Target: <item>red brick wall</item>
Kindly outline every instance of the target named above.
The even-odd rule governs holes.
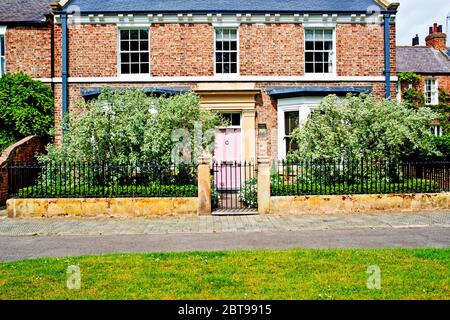
[[[214,28],[209,24],[153,24],[150,33],[151,59],[151,63],[150,67],[152,76],[212,76],[214,73]]]
[[[382,25],[372,24],[363,25],[359,24],[339,24],[336,29],[337,63],[337,76],[382,76],[384,73],[384,28]],[[395,26],[391,26],[390,35],[391,57],[391,72],[395,75],[396,67],[396,46],[395,42],[396,36],[396,30]]]
[[[7,28],[6,37],[6,65],[7,71],[12,73],[23,72],[37,78],[51,78],[51,26],[45,26],[41,27],[33,26],[11,26]]]
[[[296,24],[242,24],[239,30],[240,36],[240,75],[259,76],[299,76],[304,74],[304,29],[302,25]]]
[[[278,76],[304,76],[304,27],[299,24],[242,24],[239,30],[240,40],[240,75],[259,76],[271,75]],[[150,71],[153,76],[212,76],[214,72],[214,27],[209,24],[152,24],[150,33],[151,59]],[[71,77],[117,76],[117,25],[93,25],[71,26],[69,30],[69,68]],[[337,75],[342,76],[383,76],[384,66],[384,30],[382,25],[370,24],[339,24],[336,29],[337,53]],[[55,70],[60,76],[60,42],[61,32],[58,24],[55,31]],[[396,65],[395,26],[391,26],[391,72],[395,73]]]
[[[14,161],[31,162],[35,160],[35,154],[41,153],[45,151],[45,143],[43,139],[39,137],[35,136],[30,136],[18,142],[4,151],[0,157],[0,205],[4,205],[8,197],[8,178],[7,161]]]
[[[117,75],[117,50],[118,38],[116,25],[106,24],[85,24],[83,25],[70,25],[68,32],[68,38],[69,53],[68,60],[70,77],[105,77]]]

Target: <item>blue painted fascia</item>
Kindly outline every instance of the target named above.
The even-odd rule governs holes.
[[[372,93],[372,87],[368,86],[306,86],[296,87],[276,86],[266,87],[266,91],[268,95],[277,98],[297,97],[298,96],[323,96],[331,94],[341,95],[345,95],[349,93],[353,93],[357,94],[364,93]]]
[[[172,88],[164,87],[105,87],[108,89],[113,91],[120,90],[128,90],[132,89],[141,90],[145,91],[146,94],[153,95],[166,95],[170,96],[180,94],[185,94],[191,91],[191,87],[170,87]],[[101,93],[105,88],[93,88],[85,87],[80,89],[82,97],[87,99],[94,98],[101,94]]]

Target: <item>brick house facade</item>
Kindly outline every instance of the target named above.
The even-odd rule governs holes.
[[[289,148],[289,132],[307,118],[323,97],[329,94],[372,92],[381,97],[396,95],[396,37],[395,16],[398,5],[382,0],[323,1],[318,4],[314,1],[279,2],[272,0],[245,1],[229,0],[217,4],[213,1],[201,5],[195,2],[177,0],[165,1],[135,1],[133,5],[118,1],[71,0],[53,4],[53,18],[39,28],[17,29],[7,26],[7,71],[24,71],[53,85],[55,94],[55,119],[58,127],[63,113],[76,111],[77,100],[95,95],[99,88],[110,87],[154,88],[155,92],[183,92],[191,90],[199,94],[203,106],[222,113],[234,121],[232,137],[223,132],[226,141],[233,141],[234,146],[222,146],[230,158],[218,160],[255,160],[257,156],[268,156],[273,159],[284,158]],[[20,50],[24,50],[24,55],[15,55]]]
[[[419,38],[417,35],[413,40],[412,46],[401,46],[397,48],[397,72],[402,73],[410,72],[415,73],[419,76],[419,81],[412,83],[405,81],[398,83],[397,96],[398,100],[402,101],[402,94],[406,88],[413,88],[423,93],[426,105],[439,105],[439,94],[441,90],[450,93],[450,48],[446,48],[446,39],[447,35],[443,32],[442,27],[435,23],[429,30],[429,34],[425,40],[425,46],[419,46]],[[432,130],[435,135],[439,136],[445,134],[439,124],[439,120],[432,123]]]

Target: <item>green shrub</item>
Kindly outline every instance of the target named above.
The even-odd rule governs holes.
[[[149,186],[129,185],[116,185],[108,187],[79,185],[75,186],[56,186],[34,185],[19,190],[16,196],[20,198],[43,198],[66,197],[72,198],[79,197],[140,197],[198,197],[198,189],[197,185],[162,185],[154,184]]]
[[[253,208],[257,206],[257,178],[253,178],[244,182],[238,194],[239,199],[249,208]]]
[[[6,148],[12,143],[30,135],[48,136],[50,130],[54,125],[54,106],[52,89],[47,85],[39,81],[34,80],[29,76],[22,73],[16,74],[5,74],[0,79],[0,151]]]
[[[434,143],[435,141],[436,148],[442,155],[441,159],[450,159],[450,134],[445,135],[440,137],[435,137]]]
[[[218,114],[201,107],[199,97],[193,93],[179,95],[168,97],[163,96],[159,97],[149,96],[142,90],[134,89],[112,91],[104,89],[98,98],[86,102],[81,100],[77,106],[83,113],[73,113],[66,119],[68,128],[63,138],[63,143],[58,145],[48,145],[47,154],[39,159],[41,163],[71,161],[89,162],[130,163],[149,162],[167,163],[174,162],[182,153],[184,162],[192,162],[202,154],[200,147],[210,148],[213,136],[206,133],[214,132],[214,128],[222,123]]]
[[[271,192],[273,196],[309,195],[334,195],[357,194],[375,194],[398,193],[434,193],[442,191],[437,183],[432,180],[422,179],[410,179],[412,180],[407,180],[402,183],[374,183],[346,185],[342,184],[333,186],[317,184],[276,184],[271,186]]]

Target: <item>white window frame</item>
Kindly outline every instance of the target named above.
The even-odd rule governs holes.
[[[312,96],[310,97],[302,97],[286,98],[278,99],[277,115],[278,119],[278,160],[284,160],[287,154],[285,138],[285,112],[298,111],[299,113],[299,127],[305,124],[309,117],[312,111],[319,109],[320,103],[324,97],[320,96]]]
[[[240,75],[240,30],[239,25],[233,24],[214,24],[214,50],[213,57],[214,69],[214,73],[215,77],[224,78],[232,78]],[[232,29],[236,30],[237,54],[237,68],[236,73],[217,73],[216,64],[216,42],[217,40],[216,35],[216,30],[218,29]]]
[[[303,42],[304,50],[303,54],[304,64],[304,73],[305,75],[314,77],[321,78],[332,76],[337,76],[337,56],[336,25],[324,24],[304,24],[304,37]],[[307,73],[306,70],[306,30],[320,30],[331,30],[332,32],[333,49],[332,50],[332,68],[331,72],[325,73]]]
[[[442,126],[440,125],[431,125],[430,127],[430,131],[432,131],[432,134],[437,137],[441,137],[443,135]]]
[[[150,36],[151,29],[151,25],[132,25],[122,24],[118,26],[117,39],[117,71],[118,76],[129,77],[149,77],[151,74],[151,34]],[[122,54],[121,45],[121,36],[120,34],[121,30],[141,30],[147,28],[149,37],[148,40],[149,67],[149,73],[122,73],[122,69],[121,52]],[[143,53],[143,51],[137,51],[135,52]]]
[[[424,86],[425,104],[428,105],[437,105],[439,102],[439,94],[438,79],[436,78],[425,78],[424,82]],[[428,94],[427,87],[427,81],[434,81],[434,86],[435,92],[431,91],[431,102],[428,102],[427,97],[427,92]]]
[[[7,72],[6,65],[6,50],[7,52],[6,44],[7,46],[6,39],[6,31],[7,27],[5,26],[0,26],[0,39],[3,39],[4,45],[4,49],[5,51],[3,56],[2,56],[0,51],[0,78]]]

